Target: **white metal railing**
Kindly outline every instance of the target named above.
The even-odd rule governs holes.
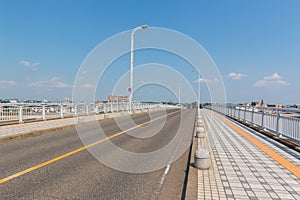
[[[107,102],[109,103],[87,103],[75,104],[71,103],[63,104],[56,103],[46,104],[31,104],[27,103],[17,104],[4,103],[0,104],[0,122],[8,122],[15,121],[21,123],[26,120],[44,120],[58,118],[71,117],[85,115],[99,114],[103,113],[122,112],[129,112],[129,104],[127,103]],[[145,103],[133,102],[133,110],[136,111],[140,110],[143,111],[148,111],[157,109],[172,108],[180,108],[176,106],[164,104],[157,104]]]
[[[238,105],[216,104],[211,105],[206,107],[231,117],[238,120],[248,123],[252,125],[260,128],[264,130],[268,130],[273,132],[279,137],[284,136],[300,143],[300,109],[286,109],[276,108],[260,107],[242,106]],[[286,116],[287,113],[295,113],[295,117]]]

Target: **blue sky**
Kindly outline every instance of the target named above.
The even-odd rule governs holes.
[[[268,103],[280,103],[287,104],[300,103],[300,55],[300,11],[300,1],[293,0],[289,1],[266,0],[262,1],[241,1],[237,0],[219,1],[112,1],[54,0],[34,1],[0,0],[0,98],[41,99],[59,100],[72,96],[72,85],[81,64],[90,51],[101,42],[113,35],[123,31],[129,30],[139,25],[146,24],[150,26],[167,28],[176,30],[190,36],[204,47],[213,59],[220,71],[226,88],[228,102],[244,102],[259,101],[263,98]],[[173,99],[172,95],[159,89],[160,94],[155,97],[146,91],[140,90],[138,96],[147,100],[166,100]],[[111,93],[107,81],[99,95],[99,99],[106,99],[107,95]],[[192,82],[196,79],[195,73],[186,72],[185,76]],[[195,90],[197,84],[192,84]],[[209,99],[204,96],[203,101]],[[184,98],[189,99],[186,94]]]

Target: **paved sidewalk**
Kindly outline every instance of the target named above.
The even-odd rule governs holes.
[[[206,125],[207,135],[206,139],[198,139],[198,147],[204,147],[211,150],[211,168],[208,170],[198,170],[198,199],[288,199],[300,199],[300,179],[298,178],[300,170],[300,153],[295,151],[254,131],[239,127],[241,130],[260,143],[260,148],[255,144],[251,142],[228,125],[223,123],[216,113],[206,110],[202,110],[202,115]],[[284,166],[273,159],[285,161]]]
[[[73,124],[83,123],[100,120],[106,118],[118,117],[124,115],[128,115],[128,113],[123,112],[125,113],[114,113],[95,115],[85,116],[81,116],[73,118],[59,119],[54,120],[44,121],[35,122],[4,126],[0,127],[0,142],[15,138],[21,137],[25,137],[30,135],[39,134],[53,130],[58,130],[60,129],[70,127],[75,125]]]
[[[198,199],[226,199],[225,188],[223,187],[221,178],[217,164],[213,153],[210,154],[211,158],[211,165],[210,169],[206,170],[198,170]],[[205,142],[207,140],[198,138],[198,148],[202,148],[211,149],[209,148],[210,144]]]

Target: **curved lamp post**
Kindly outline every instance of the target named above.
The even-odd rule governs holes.
[[[134,35],[137,30],[141,29],[145,29],[149,28],[148,25],[141,25],[143,26],[139,26],[133,29],[131,33],[131,48],[130,65],[130,86],[129,90],[130,94],[129,99],[129,107],[130,113],[133,113],[133,107],[132,103],[133,93],[133,74],[134,58]]]
[[[201,82],[200,77],[201,79],[200,72],[198,70],[193,69],[194,72],[198,73],[198,114],[200,110],[200,80]]]

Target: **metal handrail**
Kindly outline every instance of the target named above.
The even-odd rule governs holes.
[[[244,122],[257,127],[263,130],[268,130],[275,133],[278,138],[283,136],[290,139],[300,143],[300,117],[295,117],[286,116],[285,114],[295,112],[296,116],[300,113],[300,109],[271,108],[267,107],[258,107],[235,105],[214,104],[206,107],[213,110],[226,115],[233,118]]]
[[[72,117],[84,115],[98,114],[102,113],[121,112],[130,112],[130,107],[128,102],[108,102],[106,103],[81,103],[77,104],[73,103],[0,103],[0,122],[4,122],[17,121],[21,123],[25,120],[31,120],[35,119],[39,120],[44,120],[56,118]],[[133,108],[135,111],[140,110],[151,110],[175,107],[178,108],[178,106],[175,106],[163,104],[156,104],[135,102],[133,104]]]

